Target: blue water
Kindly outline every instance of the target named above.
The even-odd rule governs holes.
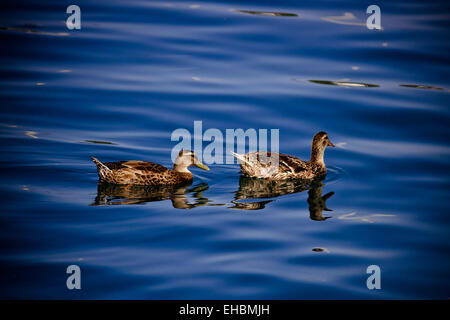
[[[0,34],[1,44],[1,169],[0,252],[1,298],[212,299],[355,299],[448,298],[450,292],[449,137],[449,3],[442,1],[380,1],[382,32],[365,28],[367,1],[227,1],[77,1],[82,13],[81,30],[69,31],[65,25],[67,4],[60,1],[38,0],[2,4]],[[96,169],[88,156],[93,155],[104,161],[139,159],[171,166],[170,152],[176,144],[169,137],[177,127],[193,131],[194,120],[202,121],[204,128],[280,129],[280,151],[308,159],[311,139],[315,132],[325,130],[336,147],[326,149],[325,161],[330,170],[325,180],[313,185],[268,186],[241,179],[238,164],[211,164],[209,173],[195,168],[193,185],[178,190],[124,190],[98,187]],[[66,289],[66,267],[73,264],[81,266],[82,290]],[[378,265],[381,269],[381,290],[367,290],[367,266]],[[260,12],[290,13],[295,15],[256,14]]]

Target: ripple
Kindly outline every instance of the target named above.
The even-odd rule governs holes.
[[[400,84],[401,87],[416,88],[420,89],[437,90],[444,90],[444,88],[432,86],[426,85],[422,85],[404,84]]]
[[[396,216],[392,214],[372,214],[368,215],[360,216],[355,212],[350,212],[352,213],[344,214],[338,216],[338,219],[345,220],[354,220],[369,223],[374,223],[379,219],[377,218],[394,217]]]
[[[91,140],[85,140],[84,142],[88,143],[97,144],[115,145],[117,145],[119,144],[107,141]]]
[[[325,21],[337,24],[360,26],[366,27],[366,23],[362,22],[363,21],[358,20],[354,14],[349,12],[347,12],[343,14],[345,15],[339,16],[332,16],[322,17],[321,19]]]
[[[318,84],[329,85],[333,85],[347,87],[379,87],[379,85],[359,82],[340,81],[322,80],[307,80],[310,82]]]
[[[25,131],[25,135],[29,137],[34,139],[38,139],[37,132],[33,131]]]
[[[232,11],[246,14],[257,15],[271,16],[294,17],[298,17],[298,14],[293,13],[277,12],[266,12],[262,11],[244,10],[234,10]]]
[[[69,33],[65,32],[50,32],[42,31],[34,29],[25,28],[9,27],[4,27],[0,26],[0,31],[19,32],[29,34],[36,34],[52,36],[59,36],[57,37],[65,36],[69,36]]]
[[[392,158],[399,158],[403,157],[416,158],[421,158],[425,154],[431,157],[437,157],[448,156],[450,153],[450,147],[444,145],[427,143],[423,143],[412,141],[395,141],[372,139],[364,139],[351,137],[346,139],[346,144],[341,149],[377,157]]]
[[[330,252],[329,250],[325,248],[316,247],[312,249],[312,251],[317,252],[321,252],[330,253]]]
[[[341,179],[347,174],[345,170],[342,168],[335,166],[327,166],[327,174],[325,180],[325,181],[327,185],[335,182]]]

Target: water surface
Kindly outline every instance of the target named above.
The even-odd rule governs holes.
[[[66,7],[59,1],[44,0],[2,4],[0,38],[2,43],[0,144],[2,149],[0,235],[1,298],[222,299],[351,299],[449,298],[449,119],[448,2],[380,1],[383,31],[366,29],[365,25],[367,3],[358,1],[336,2],[325,1],[229,2],[195,1],[77,1],[82,10],[82,30],[72,32],[65,27]],[[336,147],[327,149],[325,159],[330,171],[325,179],[309,186],[295,183],[268,185],[240,177],[238,165],[212,164],[210,173],[195,169],[193,185],[165,189],[131,188],[97,185],[96,169],[88,156],[93,155],[104,161],[144,159],[171,167],[172,131],[181,127],[193,132],[194,120],[202,120],[204,129],[251,128],[280,128],[280,151],[308,159],[311,139],[315,132],[325,129]],[[73,263],[82,269],[82,291],[66,289],[66,268]],[[366,289],[366,267],[379,264],[382,274],[382,290]]]

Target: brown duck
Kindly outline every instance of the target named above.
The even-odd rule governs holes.
[[[134,160],[102,163],[98,159],[91,157],[97,167],[98,174],[100,181],[116,184],[137,185],[176,185],[191,182],[193,179],[193,174],[187,169],[191,166],[196,166],[204,170],[210,171],[208,167],[199,161],[195,153],[189,150],[181,150],[179,153],[172,170],[169,169],[159,164],[151,162]]]
[[[274,180],[297,179],[311,179],[325,174],[327,170],[324,161],[324,153],[327,146],[335,147],[330,141],[326,132],[320,131],[313,137],[311,151],[311,159],[308,161],[304,161],[294,156],[283,154],[264,152],[253,152],[245,154],[241,154],[232,153],[239,161],[242,173],[250,177],[265,178]],[[274,160],[278,155],[278,161]]]

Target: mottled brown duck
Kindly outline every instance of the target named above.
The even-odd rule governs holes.
[[[199,161],[195,153],[189,150],[182,150],[179,153],[172,170],[154,162],[132,160],[128,161],[109,162],[101,163],[98,159],[91,157],[97,167],[98,174],[100,181],[116,184],[129,185],[177,185],[191,182],[193,179],[193,174],[187,169],[191,166],[195,166],[205,170],[209,171],[208,167]]]
[[[313,137],[311,151],[311,159],[307,161],[302,160],[294,156],[283,154],[259,151],[245,154],[240,154],[232,153],[239,161],[242,173],[250,177],[261,178],[265,178],[275,180],[298,179],[311,179],[326,174],[327,170],[324,161],[324,153],[327,146],[334,147],[334,144],[331,143],[326,132],[320,131]]]

